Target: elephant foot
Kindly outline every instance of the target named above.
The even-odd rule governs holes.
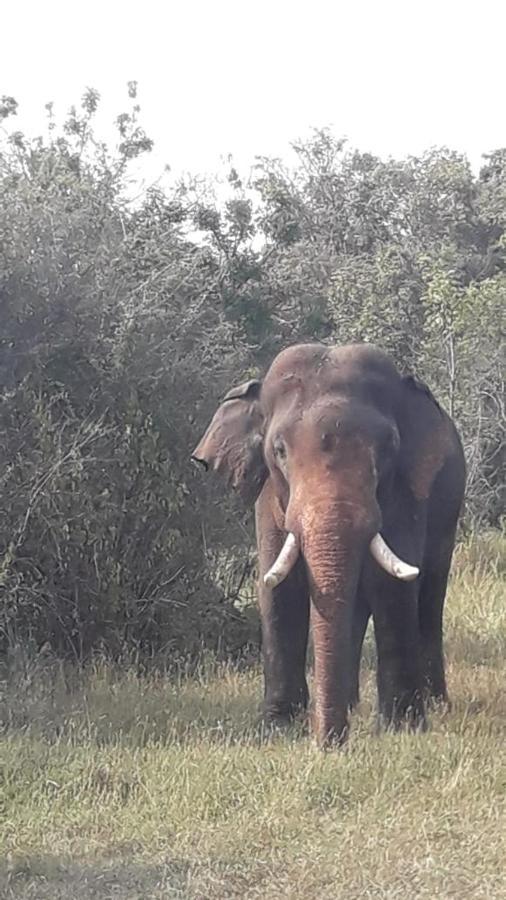
[[[295,722],[305,717],[307,703],[302,700],[297,701],[281,701],[271,702],[265,701],[263,711],[263,721],[265,726],[270,730],[284,730],[289,727]]]
[[[418,715],[416,716],[407,713],[402,717],[397,716],[392,718],[385,717],[384,715],[380,714],[377,721],[377,733],[395,733],[406,732],[414,734],[417,733],[425,733],[428,729],[428,721],[425,715],[423,716]]]
[[[397,732],[401,731],[416,732],[427,732],[428,724],[425,712],[425,704],[420,696],[417,696],[408,701],[401,702],[396,700],[390,703],[381,705],[378,718],[378,731],[388,731]]]

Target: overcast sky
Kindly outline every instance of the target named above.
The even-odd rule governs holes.
[[[342,2],[266,0],[169,0],[61,2],[57,0],[4,0],[0,17],[0,94],[14,95],[21,105],[18,127],[31,132],[40,131],[46,101],[53,100],[60,115],[81,96],[86,85],[95,87],[103,94],[102,115],[104,123],[126,108],[126,81],[138,80],[143,123],[157,146],[150,166],[205,171],[216,169],[222,156],[232,152],[239,166],[249,165],[255,154],[285,155],[292,139],[307,135],[311,127],[329,125],[360,149],[399,156],[443,144],[466,152],[477,167],[482,153],[506,144],[505,86],[506,82],[506,0],[438,0],[349,0]]]

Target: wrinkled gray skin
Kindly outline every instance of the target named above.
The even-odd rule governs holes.
[[[248,502],[255,502],[260,575],[259,591],[265,683],[265,718],[276,721],[288,719],[308,701],[305,667],[309,623],[311,618],[315,659],[314,726],[321,746],[344,740],[348,729],[348,709],[358,701],[360,655],[368,618],[373,615],[378,661],[377,677],[380,719],[386,724],[424,726],[426,696],[447,701],[442,645],[442,614],[458,516],[463,499],[465,470],[462,447],[453,424],[425,386],[411,377],[401,377],[391,360],[380,349],[364,344],[336,347],[309,344],[294,346],[277,355],[263,381],[248,381],[228,393],[194,452],[193,459],[223,475]],[[412,582],[399,581],[381,569],[368,552],[371,539],[378,531],[399,557],[420,569],[420,575]],[[295,535],[301,555],[286,578],[272,589],[262,580],[275,561],[289,531]]]

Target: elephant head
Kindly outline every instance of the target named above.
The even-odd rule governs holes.
[[[359,344],[336,348],[314,345],[297,345],[278,354],[263,381],[249,381],[227,394],[191,458],[225,475],[247,501],[256,501],[267,481],[276,509],[276,518],[286,537],[280,553],[263,574],[264,586],[275,591],[302,556],[309,580],[314,650],[317,729],[322,739],[342,736],[346,728],[346,667],[343,663],[349,642],[351,611],[361,571],[370,555],[391,577],[408,582],[418,577],[421,558],[400,559],[380,534],[386,508],[399,503],[399,492],[407,492],[415,505],[427,501],[434,480],[445,459],[448,439],[445,418],[426,389],[411,378],[402,378],[389,358],[374,346]]]

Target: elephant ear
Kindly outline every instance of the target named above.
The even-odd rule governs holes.
[[[250,380],[230,390],[223,399],[206,431],[190,458],[204,466],[206,470],[211,469],[225,477],[227,482],[248,504],[256,501],[268,474],[263,455],[263,437],[264,421],[260,403],[261,381]]]
[[[455,450],[455,438],[453,425],[450,419],[439,405],[426,385],[411,375],[402,378],[401,401],[398,419],[400,438],[400,465],[403,475],[416,499],[421,501],[428,499],[437,475],[448,458]]]

